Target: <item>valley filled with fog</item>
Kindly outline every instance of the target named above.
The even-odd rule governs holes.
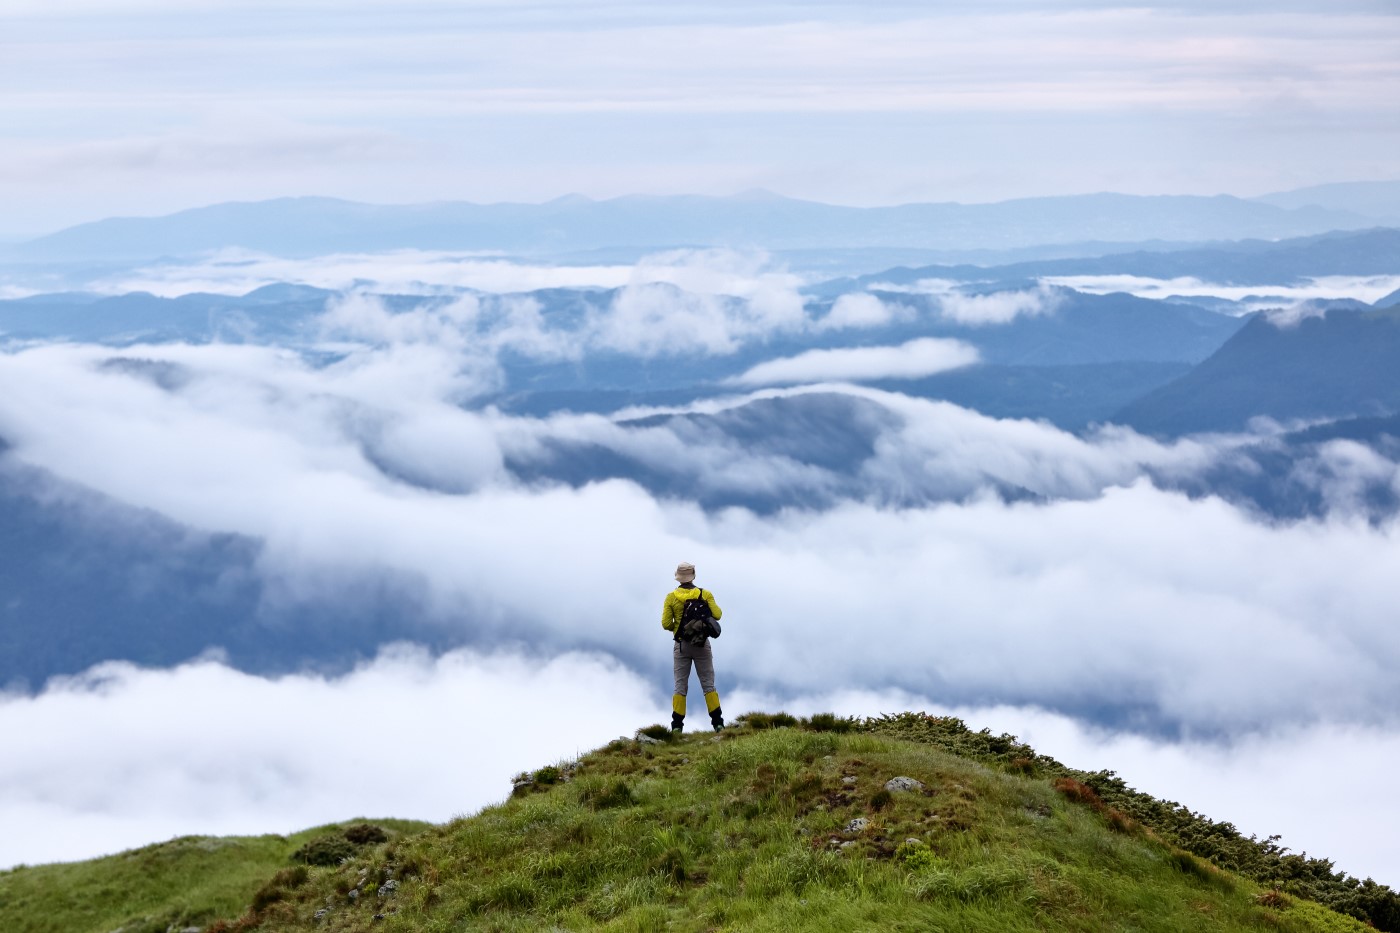
[[[1380,227],[1266,240],[1215,239],[1205,223],[1198,241],[982,257],[918,254],[879,242],[694,246],[467,249],[404,239],[390,250],[302,242],[282,253],[236,241],[179,255],[120,256],[121,231],[14,249],[0,268],[0,686],[0,724],[13,740],[0,770],[3,863],[84,857],[182,832],[268,832],[365,813],[442,820],[504,797],[510,773],[569,756],[665,715],[670,641],[656,621],[676,561],[692,560],[725,609],[725,633],[715,648],[725,710],[946,711],[1023,738],[1076,767],[1117,769],[1131,784],[1394,885],[1400,866],[1388,844],[1347,828],[1355,819],[1400,819],[1384,785],[1400,751],[1400,631],[1393,622],[1400,581],[1400,233]]]

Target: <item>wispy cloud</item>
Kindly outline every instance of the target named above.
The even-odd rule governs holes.
[[[1032,317],[1052,314],[1063,302],[1064,292],[1047,279],[1034,288],[1020,289],[988,287],[986,283],[967,285],[949,279],[925,278],[909,284],[878,282],[868,286],[872,292],[919,295],[935,298],[936,312],[942,319],[957,324],[978,327],[1008,324],[1021,317]]]
[[[851,292],[840,296],[834,301],[828,313],[816,322],[817,330],[838,330],[882,327],[892,323],[912,320],[917,313],[908,306],[885,302],[875,295],[864,292]]]
[[[920,338],[895,346],[847,348],[807,351],[795,356],[760,363],[728,382],[735,385],[752,386],[854,380],[889,379],[914,379],[974,364],[980,358],[975,348],[960,341],[935,338]]]

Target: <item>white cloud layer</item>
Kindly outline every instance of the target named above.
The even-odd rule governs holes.
[[[439,660],[395,653],[341,680],[296,676],[263,681],[207,663],[157,673],[110,667],[84,681],[0,701],[0,729],[17,740],[0,764],[0,820],[14,829],[0,844],[0,861],[78,857],[178,833],[283,831],[360,814],[445,818],[502,796],[509,773],[593,746],[664,712],[667,639],[655,620],[675,560],[692,559],[728,613],[717,651],[727,709],[807,703],[853,713],[958,704],[970,719],[1019,733],[1073,765],[1115,768],[1140,787],[1335,859],[1347,870],[1396,881],[1395,859],[1355,827],[1389,799],[1381,782],[1397,765],[1400,526],[1368,523],[1351,508],[1358,478],[1400,480],[1393,462],[1348,442],[1326,447],[1316,480],[1336,509],[1325,519],[1270,525],[1219,501],[1165,493],[1141,479],[1146,470],[1187,475],[1231,456],[1232,438],[1162,444],[1121,429],[1080,438],[1031,421],[998,421],[949,405],[869,390],[824,388],[876,411],[871,454],[856,470],[865,489],[950,489],[958,502],[897,509],[858,494],[828,508],[762,515],[659,498],[624,480],[573,488],[515,481],[505,464],[559,439],[594,444],[689,477],[692,489],[831,491],[832,473],[773,452],[659,423],[629,427],[599,415],[520,419],[460,406],[496,379],[495,354],[505,346],[558,355],[530,302],[471,296],[396,315],[361,294],[335,303],[321,323],[344,355],[319,367],[284,349],[249,346],[37,346],[0,354],[0,431],[14,459],[201,530],[247,534],[265,543],[260,570],[279,592],[308,597],[341,579],[404,574],[424,584],[433,616],[464,649]],[[744,296],[701,294],[688,314],[715,314],[726,339],[795,322],[799,311],[757,283]],[[588,584],[592,612],[586,628],[560,617],[556,567]],[[749,401],[821,399],[818,390],[787,389],[694,405],[693,412],[724,413]],[[117,355],[173,366],[174,388],[101,364]],[[1324,759],[1333,769],[1328,800],[1304,809]],[[584,650],[649,663],[645,678]],[[498,653],[524,642],[554,661]],[[643,331],[653,290],[673,285],[639,285]],[[1031,495],[1015,504],[985,493],[992,487]],[[1122,734],[1094,732],[1073,721],[1113,724]],[[511,708],[507,723],[469,711]]]
[[[493,293],[523,292],[547,288],[616,288],[664,283],[697,295],[724,295],[759,301],[790,302],[802,279],[775,267],[765,253],[718,249],[674,250],[645,256],[635,264],[534,264],[487,253],[420,250],[412,249],[293,258],[229,249],[199,259],[159,263],[85,284],[85,290],[110,295],[144,292],[170,298],[195,292],[238,296],[264,286],[287,282],[340,291],[372,286],[376,291],[397,294],[447,294],[463,289]]]
[[[280,283],[300,284],[340,291],[372,284],[377,290],[397,294],[444,294],[460,288],[499,293],[521,292],[554,287],[613,288],[627,284],[637,273],[631,265],[570,266],[529,264],[483,254],[404,250],[375,253],[336,254],[304,259],[279,257],[228,249],[199,260],[157,264],[94,282],[85,289],[101,294],[116,295],[142,291],[168,298],[197,292],[224,295],[242,295],[260,287]]]
[[[602,655],[566,654],[549,659],[459,651],[434,659],[412,649],[395,649],[340,679],[298,674],[269,680],[239,673],[210,660],[159,671],[109,663],[33,697],[0,696],[0,729],[7,737],[7,755],[0,759],[0,866],[92,857],[178,835],[282,833],[357,816],[414,818],[440,822],[505,798],[512,773],[566,760],[668,714],[666,645],[658,644],[652,677],[641,677]],[[783,696],[734,688],[723,641],[718,644],[720,688],[729,716],[751,709],[869,715],[914,708],[961,716],[973,727],[1009,731],[1074,768],[1116,770],[1130,784],[1261,836],[1279,832],[1291,848],[1334,859],[1343,871],[1400,884],[1400,857],[1384,834],[1356,830],[1400,821],[1390,779],[1400,762],[1400,731],[1349,727],[1287,729],[1230,743],[1166,742],[1087,728],[1067,718],[1027,707],[941,708],[920,695],[883,690],[833,688]]]
[[[464,378],[458,359],[430,342],[361,350],[319,370],[282,351],[250,347],[157,347],[126,351],[177,364],[190,378],[178,392],[98,365],[112,351],[89,347],[41,348],[0,356],[0,434],[14,446],[9,456],[198,529],[245,534],[266,542],[262,571],[287,591],[309,590],[338,575],[406,574],[423,582],[453,636],[480,645],[518,637],[564,649],[591,646],[626,655],[655,627],[655,579],[684,554],[735,613],[726,635],[738,680],[802,692],[842,684],[919,689],[940,700],[1031,703],[1104,721],[1237,734],[1314,721],[1388,723],[1400,706],[1400,631],[1394,626],[1400,529],[1343,513],[1289,525],[1269,525],[1215,499],[1192,501],[1139,479],[1145,469],[1191,472],[1229,455],[1229,448],[1197,441],[1165,447],[1121,429],[1085,440],[1030,421],[996,421],[950,406],[867,392],[855,396],[884,401],[898,430],[878,435],[863,474],[875,488],[930,482],[953,488],[964,502],[901,510],[858,499],[826,509],[765,516],[658,499],[626,481],[578,487],[520,486],[504,468],[505,457],[551,436],[591,441],[619,430],[602,418],[504,419],[454,406]],[[818,490],[822,471],[781,457],[708,451],[684,425],[612,442],[657,459],[694,457],[695,484]],[[540,584],[541,568],[565,566],[595,594],[597,622],[585,632],[559,619],[556,590]],[[1010,504],[977,492],[994,487],[1048,496],[1051,502]],[[813,617],[830,621],[820,638],[810,638]],[[435,480],[433,490],[406,483],[404,477]],[[821,581],[821,587],[792,587],[796,578]]]
[[[442,821],[506,797],[512,774],[567,759],[659,717],[645,682],[605,656],[561,655],[549,660],[455,652],[434,660],[413,649],[389,650],[375,662],[337,680],[303,674],[263,680],[209,661],[156,672],[116,663],[102,666],[33,698],[0,696],[0,722],[14,744],[0,763],[0,820],[8,828],[0,845],[0,866],[89,857],[175,835],[283,833],[361,815]]]
[[[1233,285],[1214,283],[1191,277],[1163,279],[1129,275],[1046,276],[1042,282],[1092,294],[1127,293],[1150,299],[1165,299],[1172,296],[1195,297],[1214,297],[1245,303],[1241,310],[1245,312],[1316,300],[1350,298],[1370,304],[1400,288],[1400,275],[1358,276],[1328,276],[1305,278],[1303,284],[1279,285]]]
[[[978,350],[970,345],[956,340],[936,338],[919,338],[897,346],[843,348],[807,351],[792,357],[771,360],[758,364],[728,382],[735,385],[754,386],[852,380],[889,379],[915,379],[974,364],[979,360]]]

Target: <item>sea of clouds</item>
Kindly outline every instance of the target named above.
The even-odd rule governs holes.
[[[201,531],[242,533],[265,543],[260,571],[281,590],[311,597],[329,581],[410,575],[428,591],[431,620],[463,647],[436,659],[403,645],[344,677],[245,675],[212,658],[164,672],[113,664],[0,702],[0,727],[17,741],[0,766],[0,818],[15,828],[0,845],[0,864],[83,857],[180,833],[285,831],[361,814],[445,819],[505,796],[509,774],[573,755],[666,714],[669,640],[656,621],[676,561],[691,559],[726,610],[726,633],[715,648],[726,709],[947,710],[1020,735],[1073,766],[1115,768],[1133,785],[1337,861],[1345,870],[1400,884],[1400,859],[1364,831],[1389,804],[1384,779],[1400,762],[1398,529],[1345,506],[1304,522],[1274,523],[1215,498],[1190,498],[1154,485],[1150,476],[1197,473],[1232,456],[1241,438],[1217,437],[1162,443],[1117,428],[1082,437],[1036,422],[994,419],[950,405],[825,381],[870,373],[870,355],[785,359],[780,381],[821,383],[774,390],[735,385],[735,396],[667,410],[527,419],[475,404],[500,384],[502,351],[562,358],[600,348],[664,355],[674,334],[705,334],[716,353],[779,329],[814,327],[790,281],[722,261],[717,270],[697,264],[680,300],[675,282],[643,276],[586,327],[591,340],[559,342],[528,302],[487,306],[472,296],[401,314],[360,293],[332,303],[320,325],[330,362],[285,347],[29,345],[0,353],[0,432],[14,461]],[[822,468],[719,438],[699,445],[673,422],[626,427],[626,417],[726,412],[748,403],[823,393],[878,409],[879,430],[855,493]],[[683,477],[679,494],[662,495],[624,478],[582,485],[522,479],[509,468],[563,439],[614,449]],[[775,513],[697,507],[694,494],[709,488],[790,490],[800,501]],[[913,368],[957,364],[957,347],[913,343],[878,361]],[[853,327],[904,311],[861,301],[840,312]],[[915,505],[873,494],[904,483],[944,491]],[[1035,311],[1019,300],[964,309],[990,319]]]
[[[456,651],[437,657],[400,645],[345,677],[255,677],[208,659],[161,671],[113,663],[50,686],[41,696],[0,699],[0,721],[10,749],[0,761],[0,817],[8,830],[0,840],[0,866],[85,858],[180,835],[280,833],[357,816],[443,821],[504,799],[514,773],[564,761],[663,716],[657,701],[664,651],[658,651],[658,671],[648,678],[603,655],[568,653],[548,658],[512,652]],[[789,695],[729,686],[721,681],[727,708],[873,715],[913,708],[960,716],[975,726],[1010,732],[1077,768],[1115,770],[1137,787],[1262,835],[1278,833],[1294,849],[1335,859],[1339,868],[1396,884],[1400,863],[1386,834],[1367,830],[1400,821],[1400,806],[1391,790],[1400,737],[1393,729],[1353,725],[1287,726],[1227,743],[1193,740],[1169,742],[1099,728],[1040,708],[1009,706],[951,707],[919,694],[852,687]]]

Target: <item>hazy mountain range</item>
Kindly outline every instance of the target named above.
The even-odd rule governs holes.
[[[290,256],[411,248],[438,250],[499,250],[547,254],[618,247],[721,246],[775,250],[889,248],[948,250],[1003,249],[1098,240],[1108,242],[1276,239],[1400,222],[1396,201],[1400,182],[1301,191],[1252,200],[1228,196],[1143,196],[1104,194],[1022,199],[988,204],[939,203],[859,208],[797,200],[759,191],[728,198],[693,196],[631,196],[599,201],[572,195],[541,204],[448,202],[412,205],[374,205],[315,196],[201,207],[163,217],[110,219],[83,224],[9,248],[0,255],[12,261],[137,260],[186,255],[232,247]]]

